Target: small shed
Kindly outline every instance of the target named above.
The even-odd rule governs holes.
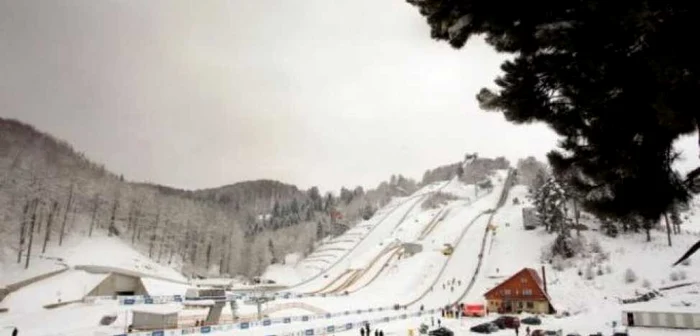
[[[402,246],[404,253],[409,256],[412,256],[418,253],[422,252],[423,249],[421,244],[415,243],[404,243]]]
[[[178,314],[179,308],[171,306],[158,305],[160,306],[153,306],[136,309],[132,311],[133,316],[132,325],[135,330],[154,330],[173,329],[178,327]]]
[[[140,277],[132,275],[115,272],[111,272],[96,286],[92,289],[90,291],[87,296],[111,296],[124,295],[128,296],[133,295],[147,295],[149,294],[143,284]]]
[[[522,208],[523,224],[525,229],[528,230],[532,230],[536,228],[539,221],[538,218],[537,213],[535,208],[532,207]]]
[[[229,290],[233,287],[234,279],[226,278],[205,278],[207,279],[192,280],[192,284],[197,287],[212,288],[227,290]]]
[[[630,327],[645,327],[691,329],[700,330],[700,310],[696,309],[691,310],[683,309],[668,309],[664,310],[652,309],[627,309],[622,311],[622,325]]]
[[[216,299],[226,299],[226,294],[225,290],[217,288],[203,288],[190,288],[186,290],[185,298],[188,300]]]

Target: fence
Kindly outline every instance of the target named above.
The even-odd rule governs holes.
[[[312,320],[307,316],[296,316],[271,319],[253,322],[243,322],[235,324],[226,324],[211,326],[193,327],[178,329],[145,331],[119,334],[114,336],[170,336],[189,335],[199,333],[204,334],[223,331],[247,330],[257,326],[270,326],[274,324],[289,324],[296,321],[306,322]],[[333,324],[322,327],[308,328],[300,328],[295,331],[276,334],[266,334],[269,336],[304,336],[323,335],[355,329],[358,329],[368,323],[373,325],[422,316],[435,314],[439,309],[432,309],[410,313],[404,313],[391,316],[387,316],[370,320],[364,319],[359,319],[355,321],[338,324]],[[322,318],[328,319],[332,318],[334,314],[326,314]],[[338,314],[344,315],[351,315],[350,311]],[[371,309],[363,312],[371,312]]]

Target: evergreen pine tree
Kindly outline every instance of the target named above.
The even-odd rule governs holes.
[[[446,41],[456,48],[462,48],[470,37],[481,34],[497,51],[513,54],[513,58],[502,65],[503,74],[495,80],[499,91],[482,89],[476,97],[483,108],[504,113],[506,120],[516,123],[544,122],[561,137],[560,150],[551,152],[548,157],[557,176],[568,171],[567,181],[584,196],[582,206],[599,217],[619,220],[639,216],[645,228],[660,220],[674,204],[685,204],[690,199],[689,191],[700,192],[700,167],[683,177],[670,168],[677,156],[672,145],[680,136],[692,134],[700,128],[700,117],[695,108],[695,95],[700,89],[700,52],[684,36],[696,26],[698,9],[687,2],[673,0],[664,2],[642,1],[623,3],[600,1],[539,1],[504,5],[500,2],[477,0],[448,1],[438,0],[406,0],[420,9],[430,25],[432,38]]]

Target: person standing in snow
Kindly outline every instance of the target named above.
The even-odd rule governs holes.
[[[518,336],[519,332],[519,326],[516,326],[515,330],[514,328],[516,336]]]
[[[15,326],[13,329],[12,336],[17,336],[18,334],[18,330]]]
[[[530,328],[528,325],[526,328],[526,336],[529,336],[530,334]]]
[[[380,332],[379,336],[384,336],[384,334],[383,330],[381,331]]]
[[[438,324],[438,327],[442,326],[441,325],[441,320],[439,319],[437,320]]]
[[[361,336],[365,336],[365,328],[361,328],[360,330]]]
[[[431,327],[434,327],[434,318],[435,317],[431,316]]]

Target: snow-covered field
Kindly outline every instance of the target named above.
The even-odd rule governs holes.
[[[628,233],[612,239],[596,231],[598,224],[588,217],[581,221],[590,228],[581,232],[583,254],[568,260],[548,257],[544,252],[556,237],[540,228],[530,231],[523,229],[522,208],[529,205],[526,188],[521,186],[512,187],[504,206],[495,213],[490,224],[488,210],[496,208],[508,172],[500,171],[491,178],[495,189],[488,193],[455,180],[431,184],[410,196],[395,199],[369,220],[360,223],[341,236],[327,240],[305,259],[290,256],[285,265],[272,265],[262,277],[293,285],[287,291],[297,294],[317,292],[332,293],[325,297],[319,295],[285,299],[279,298],[265,305],[269,318],[314,315],[309,309],[331,313],[360,310],[364,313],[255,327],[234,332],[241,335],[277,335],[336,325],[393,317],[417,312],[422,305],[427,310],[453,302],[483,302],[485,292],[525,266],[546,272],[547,290],[556,308],[572,315],[567,317],[545,316],[541,329],[555,329],[587,335],[595,332],[610,333],[613,321],[619,322],[623,306],[619,300],[667,286],[699,281],[700,269],[694,262],[676,267],[670,266],[700,235],[695,213],[690,211],[684,221],[684,234],[673,236],[673,247],[668,247],[665,232],[654,229],[651,242],[646,242],[644,233]],[[120,306],[114,301],[91,304],[78,303],[50,310],[42,309],[41,305],[54,302],[58,292],[67,298],[85,295],[81,289],[100,279],[96,275],[77,270],[70,271],[29,286],[9,296],[1,303],[11,311],[0,315],[0,325],[18,325],[23,335],[107,335],[120,333],[129,322],[128,311],[133,306]],[[171,269],[156,264],[117,240],[103,237],[55,251],[67,266],[98,265],[127,269],[179,281],[184,279]],[[663,292],[665,296],[643,304],[635,304],[628,307],[650,307],[661,310],[684,309],[700,309],[700,287],[693,285]],[[374,324],[388,335],[405,335],[421,323],[430,324],[430,315]],[[471,326],[495,318],[494,314],[482,319],[441,320],[458,335],[468,334]],[[178,294],[186,288],[173,282],[151,279],[148,287],[159,289],[160,294]],[[651,329],[632,329],[632,335],[692,335],[699,331]],[[423,202],[437,191],[457,196],[435,208],[424,209]],[[419,244],[422,250],[412,255],[395,253],[403,243]],[[117,321],[111,326],[97,327],[99,318],[106,314],[117,314]],[[1,279],[17,279],[17,269],[5,262]],[[239,315],[254,315],[257,307],[239,302]],[[455,247],[451,257],[442,253],[445,243]],[[395,305],[406,306],[405,310],[375,310]],[[338,335],[358,335],[355,330],[327,333]],[[199,316],[207,311],[191,311],[183,314]],[[466,287],[478,268],[473,287]],[[485,241],[482,263],[478,263],[483,241]],[[230,319],[231,311],[227,306],[222,313]],[[46,271],[56,269],[42,264],[40,268]],[[634,281],[628,281],[630,271],[635,275]],[[496,334],[513,334],[511,330]],[[487,232],[489,224],[496,229]]]

